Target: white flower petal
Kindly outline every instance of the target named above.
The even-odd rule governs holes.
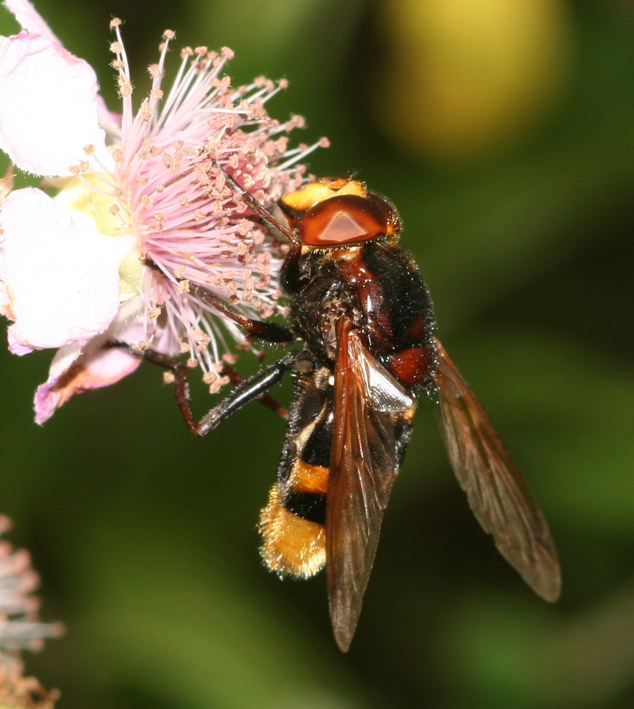
[[[23,29],[32,34],[36,34],[46,38],[58,44],[62,44],[52,31],[47,23],[28,0],[4,0],[4,4],[10,12],[12,12],[16,19]]]
[[[14,164],[24,171],[39,175],[70,175],[69,167],[87,159],[83,148],[88,145],[95,146],[97,156],[109,166],[111,159],[105,147],[104,131],[98,126],[98,83],[93,69],[84,61],[71,54],[60,45],[42,37],[24,34],[9,38],[0,37],[0,148],[8,154]]]
[[[66,211],[40,190],[28,188],[12,192],[2,206],[0,220],[4,233],[4,240],[0,247],[0,274],[3,278],[8,302],[0,303],[15,323],[10,329],[11,350],[21,353],[30,349],[58,347],[73,343],[85,343],[96,335],[105,331],[117,314],[119,306],[119,267],[124,258],[134,249],[136,242],[133,236],[107,236],[75,223]]]

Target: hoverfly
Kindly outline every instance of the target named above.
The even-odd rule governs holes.
[[[225,173],[226,181],[264,225],[287,238],[290,246],[281,270],[281,285],[290,299],[291,322],[288,327],[247,318],[233,311],[209,291],[197,287],[193,294],[239,323],[250,336],[278,344],[299,343],[299,348],[246,380],[240,380],[227,397],[197,423],[191,409],[186,366],[150,350],[144,356],[174,371],[177,399],[189,428],[197,435],[205,435],[244,404],[258,398],[277,408],[266,392],[289,371],[294,377],[294,392],[277,479],[260,519],[263,563],[278,575],[308,578],[326,566],[329,607],[334,636],[340,649],[347,652],[354,634],[375,555],[383,513],[409,441],[418,394],[425,394],[434,402],[450,463],[480,525],[492,536],[500,552],[541,597],[554,602],[560,592],[560,571],[555,547],[541,511],[483,408],[437,338],[433,309],[424,281],[410,254],[400,244],[401,222],[395,206],[381,195],[366,190],[364,183],[348,179],[319,180],[283,197],[278,203],[286,221],[276,218]]]

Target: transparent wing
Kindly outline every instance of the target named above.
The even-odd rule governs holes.
[[[493,536],[496,545],[500,552],[538,594],[548,601],[554,601],[559,597],[561,581],[559,564],[555,547],[545,520],[533,496],[481,405],[440,342],[436,340],[438,355],[436,375],[441,430],[453,469],[475,515],[482,527]]]
[[[335,377],[335,418],[333,448],[328,490],[328,502],[326,523],[327,545],[327,578],[330,612],[335,638],[340,649],[345,652],[352,641],[376,551],[383,514],[397,472],[393,412],[409,408],[413,401],[394,379],[394,390],[389,385],[390,397],[382,396],[377,411],[366,383],[368,363],[373,360],[349,322],[341,321],[339,329],[339,346]],[[392,376],[381,367],[380,377],[384,378]]]

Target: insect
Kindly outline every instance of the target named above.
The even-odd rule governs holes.
[[[187,424],[196,435],[204,435],[249,401],[264,397],[269,406],[277,408],[266,393],[289,371],[294,377],[294,391],[277,479],[260,519],[263,563],[281,576],[310,577],[326,566],[330,616],[338,648],[347,652],[354,635],[377,546],[384,510],[412,433],[412,422],[418,395],[429,396],[435,404],[450,463],[482,528],[491,534],[500,552],[541,597],[554,602],[560,593],[560,571],[555,547],[542,513],[488,417],[436,335],[434,313],[424,281],[410,254],[400,245],[401,223],[397,210],[387,198],[367,190],[364,183],[348,179],[319,180],[283,197],[278,204],[286,219],[276,218],[226,174],[227,182],[264,225],[286,237],[290,246],[281,270],[281,285],[290,299],[290,326],[252,320],[232,311],[212,293],[198,287],[193,294],[238,322],[249,335],[271,343],[297,343],[300,347],[246,380],[240,380],[228,396],[197,422],[192,412],[186,366],[150,350],[144,356],[174,370],[177,399]]]

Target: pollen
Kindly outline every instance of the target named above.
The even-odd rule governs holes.
[[[152,108],[149,103],[150,102],[145,101],[141,105],[138,116],[142,121],[149,122],[152,116]],[[130,93],[133,91],[130,85]]]
[[[128,81],[124,80],[120,80],[118,83],[119,93],[122,98],[125,98],[131,96],[133,92],[132,84]]]
[[[208,390],[211,395],[215,394],[219,392],[222,386],[220,382],[220,378],[215,378],[209,385],[209,386]]]
[[[295,128],[303,128],[305,125],[305,120],[302,116],[294,115],[285,125],[285,130],[292,130]]]
[[[201,330],[196,330],[193,334],[194,339],[199,345],[203,345],[205,348],[209,344],[211,339],[208,334]]]

